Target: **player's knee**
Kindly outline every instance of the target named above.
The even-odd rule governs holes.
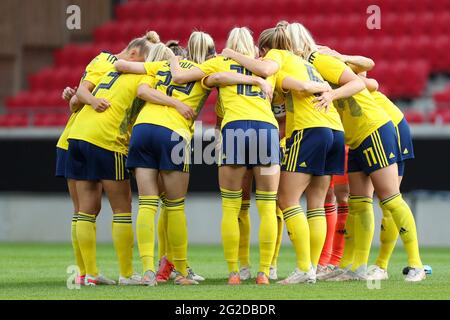
[[[333,188],[329,188],[327,192],[327,194],[325,200],[326,203],[334,203],[336,201],[336,197],[334,193],[334,189]]]

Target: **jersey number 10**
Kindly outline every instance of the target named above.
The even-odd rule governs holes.
[[[245,84],[247,85],[242,84],[238,84],[237,87],[237,94],[239,95],[243,95],[251,97],[260,97],[264,99],[266,98],[265,94],[263,92],[259,91],[253,91],[252,86],[252,85]],[[238,73],[250,76],[252,75],[252,72],[239,65],[231,65],[229,69],[237,71]]]

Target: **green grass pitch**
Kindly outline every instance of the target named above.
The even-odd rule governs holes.
[[[433,274],[422,283],[405,283],[401,271],[406,264],[406,258],[401,246],[396,247],[390,266],[390,280],[382,282],[380,289],[368,289],[366,282],[351,282],[339,283],[319,282],[314,285],[301,285],[283,286],[273,283],[269,286],[256,286],[253,279],[245,282],[239,287],[226,286],[227,269],[223,257],[222,247],[218,246],[190,246],[189,251],[191,264],[196,272],[206,277],[206,281],[197,286],[184,287],[174,286],[172,282],[154,287],[135,287],[101,286],[69,290],[66,286],[68,275],[65,270],[73,263],[72,252],[69,244],[23,244],[1,243],[0,248],[0,299],[149,299],[166,300],[189,299],[254,299],[258,300],[271,299],[292,299],[296,300],[313,299],[439,299],[450,299],[450,256],[448,248],[435,249],[425,248],[421,251],[423,261],[433,267]],[[98,264],[103,274],[116,279],[118,275],[117,263],[112,245],[101,244],[97,248]],[[281,247],[278,270],[279,277],[284,277],[294,269],[294,253],[290,246]],[[258,254],[257,247],[252,247],[253,275],[257,264]],[[141,267],[136,251],[135,258],[135,270],[139,271]],[[374,261],[376,250],[372,250],[370,261]]]

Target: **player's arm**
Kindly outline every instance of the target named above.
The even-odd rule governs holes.
[[[114,68],[115,67],[117,71],[124,73],[143,74],[147,74],[144,63],[142,62],[127,61],[122,59],[118,59],[114,64]]]
[[[260,60],[252,58],[236,52],[233,49],[225,48],[222,52],[223,56],[231,59],[237,62],[253,73],[265,78],[266,78],[276,73],[281,67],[275,61],[271,60]]]
[[[256,76],[250,76],[238,73],[232,72],[218,72],[207,76],[203,83],[208,87],[221,87],[240,84],[245,84],[258,86],[265,95],[271,100],[273,96],[273,88],[271,84],[263,78]]]
[[[137,97],[148,102],[166,106],[174,108],[184,117],[189,120],[194,118],[196,115],[194,110],[180,101],[174,98],[170,97],[163,93],[157,90],[152,88],[147,84],[141,84],[138,88],[137,93]]]
[[[319,51],[320,53],[332,56],[337,58],[348,65],[356,74],[363,72],[372,70],[376,63],[370,58],[358,55],[348,55],[342,54],[338,52],[327,47],[321,47]]]
[[[322,93],[319,97],[315,98],[313,102],[317,102],[315,107],[320,110],[326,108],[330,105],[332,101],[339,99],[350,97],[366,88],[364,83],[351,69],[347,67],[342,73],[339,79],[339,83],[340,87],[336,89]]]
[[[76,96],[81,103],[91,105],[94,110],[98,112],[102,112],[106,110],[110,105],[109,101],[105,99],[101,98],[97,98],[91,94],[94,89],[95,85],[89,81],[83,80],[79,86],[76,93]]]
[[[83,109],[84,104],[79,101],[76,95],[73,95],[71,99],[70,100],[69,104],[70,110],[73,113],[78,112],[82,107]]]
[[[73,113],[78,111],[82,108],[84,104],[80,102],[76,96],[77,87],[71,88],[72,87],[67,87],[63,90],[62,95],[62,99],[68,102],[69,102],[69,107],[71,112]]]
[[[184,69],[179,66],[179,58],[175,56],[169,60],[171,73],[172,77],[172,81],[178,84],[184,84],[189,82],[201,80],[202,78],[206,76],[206,74],[201,70],[197,67],[195,67],[191,69]]]
[[[372,78],[367,78],[364,72],[360,74],[357,74],[364,83],[367,89],[371,92],[377,91],[379,87],[378,81]]]
[[[330,86],[327,82],[305,81],[301,81],[292,77],[288,76],[282,80],[282,86],[283,90],[288,91],[290,90],[304,93],[308,93],[312,94],[326,92],[332,90]]]

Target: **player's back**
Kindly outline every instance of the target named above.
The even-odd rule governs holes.
[[[145,67],[148,75],[154,77],[154,88],[163,93],[182,102],[192,108],[197,114],[201,111],[211,90],[202,86],[201,81],[195,81],[184,84],[178,84],[173,82],[170,70],[170,64],[166,61],[160,62],[153,62],[145,63]],[[193,119],[189,120],[184,118],[175,108],[170,107],[147,102],[136,120],[136,124],[143,123],[149,123],[158,124],[180,133],[184,129],[189,131],[189,134],[185,133],[182,134],[187,139],[192,132]],[[187,70],[198,66],[193,61],[183,60],[180,63],[180,67]]]
[[[128,74],[123,74],[116,71],[110,71],[102,77],[99,84],[97,85],[92,93],[96,98],[102,98],[108,100],[110,106],[103,112],[97,112],[89,105],[85,105],[77,117],[68,138],[84,140],[92,143],[108,150],[119,152],[126,154],[128,146],[130,122],[132,118],[132,105],[137,93],[137,89],[139,84],[150,81],[146,75]]]
[[[368,90],[365,88],[350,97],[336,100],[335,99],[334,104],[340,115],[345,131],[345,136],[346,142],[352,150],[359,146],[365,138],[369,136],[374,131],[383,125],[390,121],[388,114],[378,106],[373,97]],[[311,55],[308,60],[331,85],[334,88],[339,87],[339,80],[342,74],[348,67],[341,61],[333,57],[314,52]]]
[[[292,124],[292,130],[299,130],[316,127],[327,127],[336,130],[343,131],[343,127],[338,113],[333,105],[329,106],[327,112],[322,112],[316,109],[314,100],[316,96],[309,93],[302,93],[295,91],[291,91],[287,93],[286,98],[287,122]],[[278,84],[277,87],[282,87],[281,80],[288,76],[301,81],[312,81],[321,83],[326,82],[312,64],[297,56],[286,52],[281,72],[277,80]],[[288,136],[291,132],[287,131]]]
[[[219,88],[219,97],[223,111],[224,119],[222,122],[222,126],[231,121],[244,120],[251,120],[267,122],[273,124],[278,127],[277,122],[272,112],[270,102],[260,88],[250,85],[238,84],[236,85],[231,85]],[[220,56],[209,60],[199,66],[200,69],[208,75],[218,72],[236,72],[240,74],[251,76],[254,74],[233,60]],[[274,88],[276,78],[275,76],[271,76],[267,80]]]

